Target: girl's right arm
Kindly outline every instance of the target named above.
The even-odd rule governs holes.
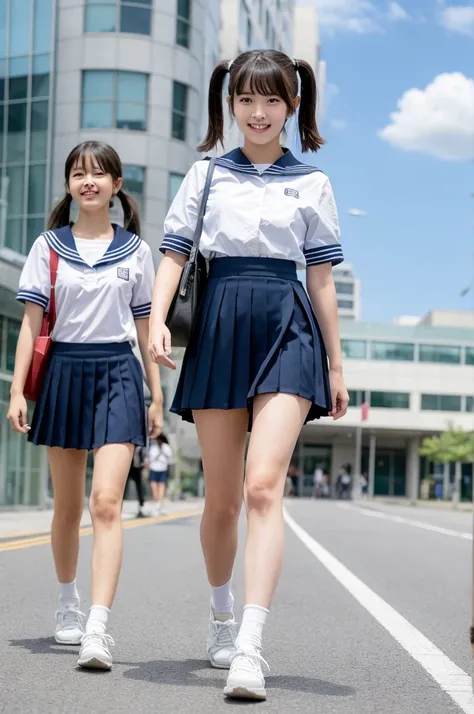
[[[171,251],[167,251],[160,263],[155,280],[154,286],[150,319],[150,336],[149,351],[154,362],[173,369],[177,367],[169,357],[171,350],[171,334],[165,323],[171,303],[176,292],[187,257],[181,254]]]
[[[26,303],[24,316],[17,343],[13,380],[10,392],[11,396],[7,417],[10,421],[14,430],[26,434],[30,428],[27,422],[27,404],[23,393],[25,384],[32,359],[35,342],[41,331],[44,312],[43,307],[34,303]]]

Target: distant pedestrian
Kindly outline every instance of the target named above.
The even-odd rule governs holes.
[[[143,470],[145,466],[146,450],[144,446],[136,446],[129,472],[125,490],[128,496],[130,482],[133,481],[135,485],[139,506],[137,517],[140,518],[147,517],[144,509],[145,503],[145,497],[143,479]]]
[[[336,295],[331,266],[342,262],[337,212],[330,182],[323,172],[297,159],[279,140],[288,120],[299,111],[298,124],[303,151],[316,151],[323,142],[316,124],[316,80],[311,65],[274,50],[254,50],[218,64],[210,80],[208,133],[199,151],[209,152],[224,140],[223,87],[228,86],[227,104],[245,138],[242,146],[213,161],[198,160],[188,172],[167,214],[162,258],[156,279],[150,328],[150,350],[155,362],[175,369],[171,356],[172,336],[165,322],[184,267],[205,207],[199,251],[210,260],[209,276],[183,364],[171,411],[196,424],[205,473],[205,507],[201,525],[201,540],[211,593],[207,650],[212,666],[230,669],[224,694],[231,698],[266,699],[262,651],[262,632],[278,582],[283,554],[284,528],[282,501],[290,461],[303,424],[326,415],[338,419],[346,414],[348,397],[343,378]],[[238,525],[243,495],[244,469],[246,511],[248,524],[245,557],[245,607],[239,632],[235,619],[231,581],[237,547]],[[298,278],[296,268],[306,268],[307,293]],[[211,188],[207,205],[205,185]],[[251,434],[246,453],[248,430]]]
[[[151,439],[147,455],[146,464],[149,471],[149,480],[155,505],[154,512],[157,516],[163,514],[165,493],[169,475],[169,469],[171,461],[173,457],[173,452],[169,444],[167,437],[162,433],[155,439]]]
[[[149,433],[155,436],[162,428],[162,394],[158,372],[148,353],[148,316],[150,312],[154,269],[150,247],[139,238],[139,218],[135,204],[123,190],[122,165],[116,150],[102,142],[90,141],[73,148],[65,163],[66,194],[50,214],[47,231],[34,241],[21,275],[18,299],[25,303],[25,313],[19,334],[8,416],[15,430],[27,435],[33,444],[46,445],[54,492],[54,512],[51,535],[53,552],[60,593],[54,639],[61,644],[80,645],[79,667],[110,670],[113,665],[109,647],[114,641],[106,632],[107,621],[114,598],[122,560],[122,528],[121,515],[124,489],[135,446],[145,446],[146,430],[142,367],[132,351],[131,342],[135,329],[153,399],[149,411]],[[87,451],[94,451],[94,469],[89,504],[94,534],[92,549],[92,604],[84,631],[76,575],[79,546],[79,529],[84,502]],[[55,310],[57,314],[52,336],[51,356],[30,426],[28,422],[25,386],[45,310]],[[116,195],[123,208],[125,228],[110,223],[109,210],[112,197]],[[80,209],[77,221],[70,224],[70,210],[73,199]],[[56,265],[57,279],[53,290]]]

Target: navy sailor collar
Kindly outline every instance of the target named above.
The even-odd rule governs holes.
[[[316,167],[299,162],[289,149],[283,149],[284,153],[280,158],[266,169],[262,174],[268,174],[281,176],[284,175],[289,176],[302,175],[321,171]],[[236,148],[230,152],[216,159],[216,165],[232,170],[255,175],[262,175],[255,167],[253,163],[246,157],[241,148]]]
[[[127,231],[123,228],[113,223],[114,236],[104,255],[94,264],[93,268],[104,267],[115,263],[120,262],[136,251],[141,242],[140,237]],[[48,244],[59,256],[72,263],[89,268],[91,267],[82,259],[77,249],[72,230],[72,224],[60,228],[48,231],[43,234]]]

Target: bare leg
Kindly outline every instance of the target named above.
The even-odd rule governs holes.
[[[284,546],[284,528],[282,503],[287,471],[297,440],[310,406],[308,401],[295,395],[279,393],[259,396],[254,401],[254,420],[247,459],[246,482],[246,497],[248,525],[245,559],[245,603],[269,608],[275,591],[281,569]]]
[[[92,604],[110,608],[115,595],[122,559],[122,534],[121,511],[124,489],[135,447],[130,444],[107,444],[98,449],[95,454],[92,490],[90,500],[90,509],[94,532],[92,564]]]
[[[201,524],[201,541],[209,583],[214,587],[223,586],[231,579],[237,547],[237,532],[238,520],[242,504],[243,488],[244,462],[248,416],[247,410],[200,410],[193,413],[201,449],[205,483],[205,506]]]
[[[157,499],[159,504],[161,508],[163,508],[166,489],[166,484],[165,482],[161,482],[157,484],[158,488],[157,489]]]
[[[79,528],[84,506],[85,478],[87,452],[70,449],[64,449],[56,447],[48,447],[48,456],[54,492],[54,512],[51,533],[52,548],[57,576],[60,583],[70,583],[75,580],[79,549]]]

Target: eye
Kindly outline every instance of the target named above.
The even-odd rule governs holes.
[[[249,97],[241,97],[239,101],[242,103],[250,103],[250,101],[251,101]]]
[[[280,101],[280,99],[276,97],[272,97],[268,99],[269,103],[279,103]]]

